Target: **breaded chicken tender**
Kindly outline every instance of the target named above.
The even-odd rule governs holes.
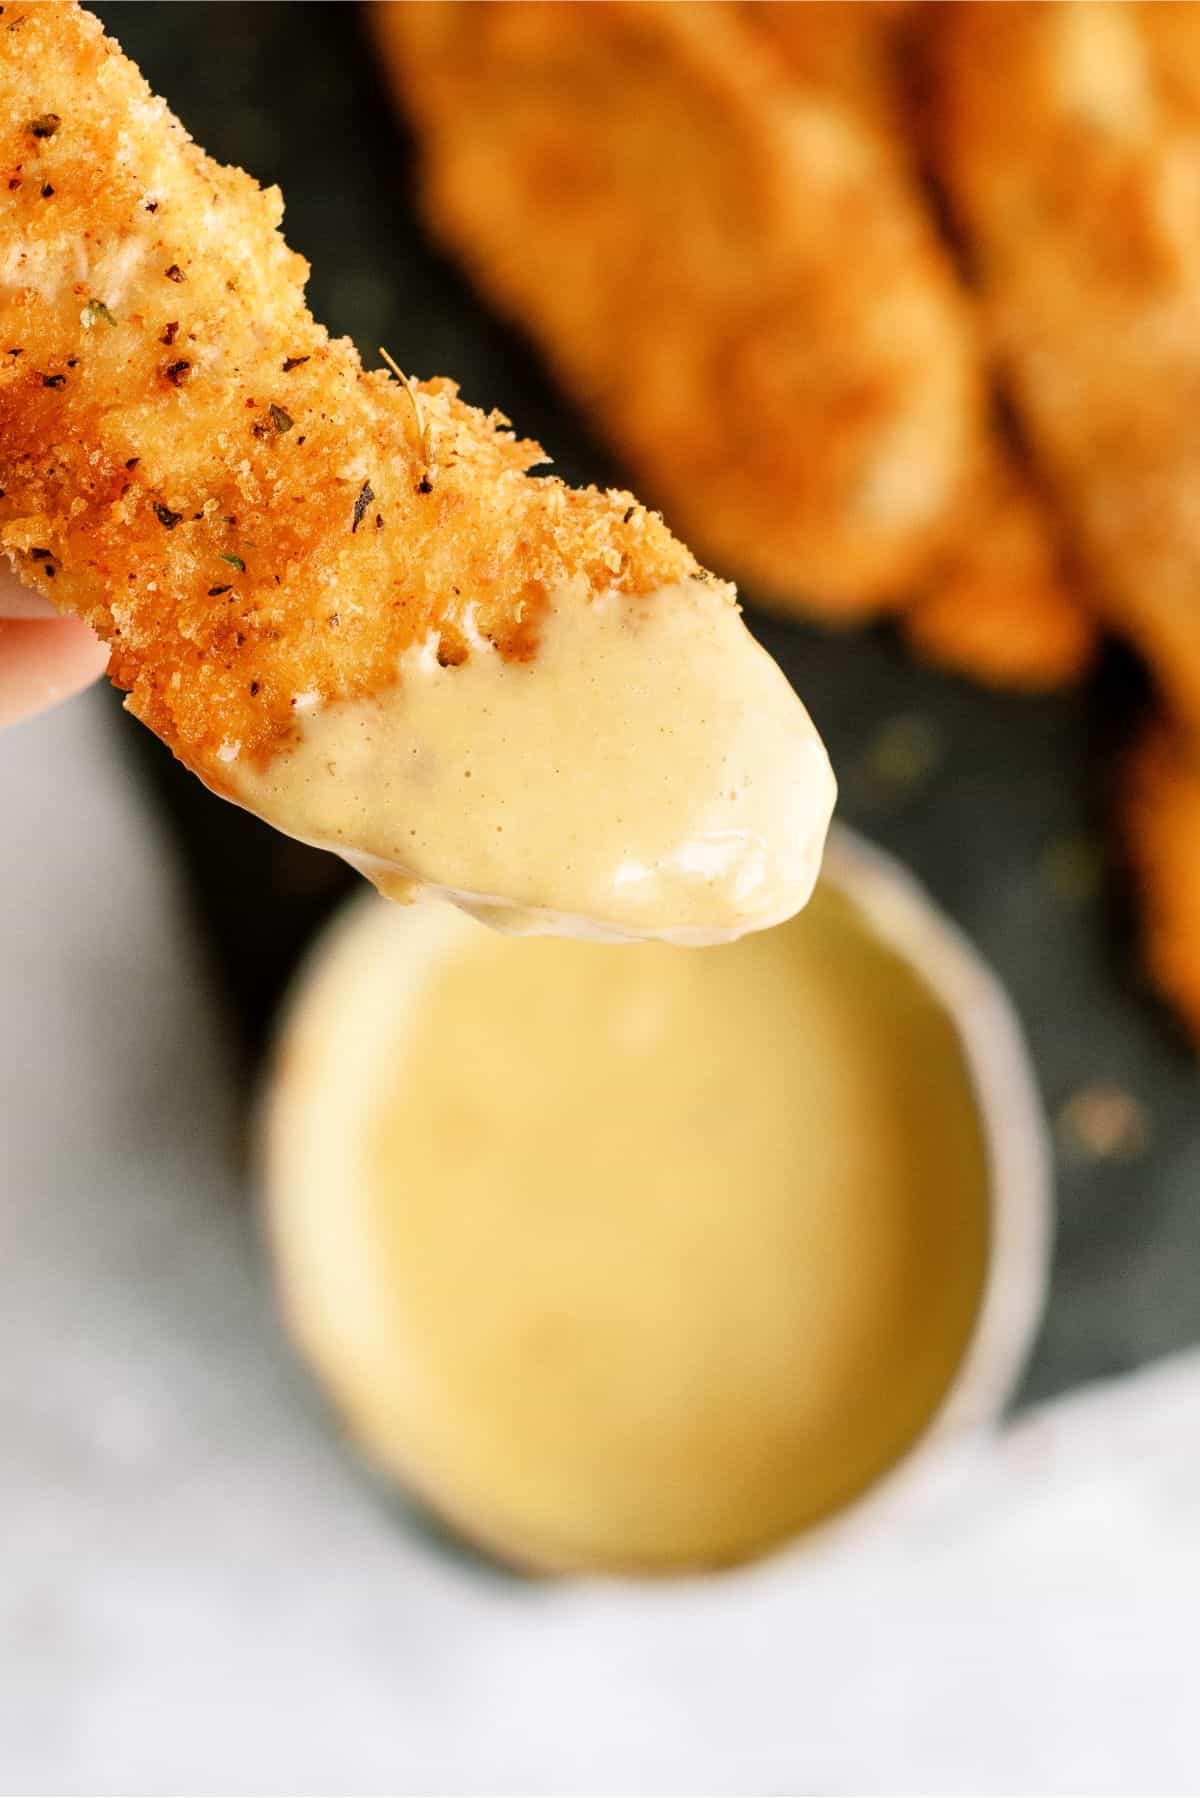
[[[903,611],[903,633],[922,657],[986,683],[1031,690],[1056,687],[1079,677],[1091,659],[1097,639],[1096,623],[1066,572],[1047,510],[1008,443],[1001,437],[985,403],[980,405],[971,456],[973,470],[948,526],[945,550]],[[921,206],[916,147],[910,145],[910,119],[899,71],[908,45],[902,36],[918,11],[912,0],[781,0],[768,4],[745,0],[743,17],[772,41],[796,79],[825,94],[834,96],[889,137],[900,171],[909,157],[907,203]],[[968,296],[972,337],[984,385],[988,365],[985,339]]]
[[[739,621],[732,588],[712,578],[630,494],[575,490],[527,473],[543,452],[459,400],[454,384],[365,373],[351,344],[329,339],[304,306],[305,264],[280,237],[281,197],[204,155],[94,19],[69,0],[0,8],[0,542],[27,583],[90,624],[112,648],[110,671],[131,707],[205,782],[299,836],[338,848],[397,896],[426,886],[516,927],[559,928],[595,920],[613,935],[686,931],[680,940],[710,940],[789,915],[810,891],[834,785],[803,708]]]
[[[223,780],[220,745],[236,741],[248,758],[267,756],[292,733],[294,695],[355,696],[390,680],[400,651],[437,625],[445,659],[466,657],[462,612],[508,656],[529,655],[546,588],[582,570],[593,588],[642,594],[698,572],[695,561],[661,524],[624,494],[568,491],[560,482],[525,477],[543,452],[459,400],[451,381],[400,385],[389,372],[365,374],[349,341],[331,341],[303,303],[307,266],[280,237],[281,195],[206,157],[88,13],[57,3],[7,6],[0,21],[0,543],[17,557],[22,575],[57,605],[83,615],[113,648],[111,671],[134,712],[218,788]]]
[[[1132,637],[1151,663],[1169,700],[1194,729],[1200,722],[1200,151],[1200,7],[1092,3],[975,5],[935,9],[935,153],[976,269],[1024,431],[1065,519],[1095,595],[1112,624]]]
[[[1149,730],[1130,760],[1122,793],[1122,810],[1129,860],[1138,885],[1147,967],[1195,1037],[1200,1040],[1200,755],[1183,735],[1160,722]]]
[[[1055,687],[1079,677],[1092,657],[1097,635],[1094,619],[1066,573],[1047,510],[983,404],[972,447],[972,472],[950,522],[944,552],[903,612],[902,629],[913,647],[926,659],[986,683],[1033,690]],[[796,79],[838,98],[889,137],[900,169],[910,156],[908,204],[921,206],[915,146],[909,148],[910,120],[899,72],[907,46],[902,36],[918,9],[908,0],[782,0],[768,5],[746,0],[742,16],[773,42]],[[972,335],[981,370],[986,376],[986,345],[971,306]]]
[[[842,620],[900,603],[939,554],[968,470],[982,399],[968,322],[946,257],[884,132],[838,91],[798,81],[772,43],[732,5],[456,3],[376,5],[375,35],[420,137],[424,207],[433,230],[459,254],[486,293],[534,336],[565,385],[609,435],[641,482],[707,556],[755,584],[756,596]]]
[[[945,550],[903,612],[902,629],[922,657],[986,683],[1033,690],[1055,687],[1079,677],[1092,657],[1097,637],[1095,621],[1066,572],[1047,509],[981,399],[971,451],[971,472],[948,526]],[[889,138],[901,181],[907,176],[907,203],[918,208],[923,203],[901,67],[913,59],[907,36],[918,10],[911,0],[779,0],[769,5],[747,0],[741,11],[749,24],[772,40],[796,80],[835,97]],[[987,348],[969,296],[971,338],[979,365],[981,394],[987,378]]]
[[[982,349],[971,308],[932,226],[906,146],[892,40],[906,4],[871,4],[383,6],[375,13],[380,44],[405,93],[424,145],[427,214],[495,299],[542,343],[559,373],[692,538],[745,574],[778,607],[843,619],[915,603],[912,635],[927,656],[987,679],[1038,687],[1070,678],[1087,662],[1095,631],[1062,573],[1038,500],[992,430]]]

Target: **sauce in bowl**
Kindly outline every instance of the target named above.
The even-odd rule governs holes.
[[[954,1383],[980,1318],[992,1247],[994,1174],[976,1084],[960,1032],[943,1000],[835,881],[825,878],[799,919],[711,951],[500,937],[443,908],[358,911],[323,957],[289,1028],[269,1118],[268,1178],[276,1261],[294,1333],[367,1455],[475,1541],[535,1569],[662,1571],[736,1563],[793,1537],[865,1493],[923,1435]]]

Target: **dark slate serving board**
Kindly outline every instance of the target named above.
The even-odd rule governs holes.
[[[888,630],[834,637],[753,612],[750,621],[804,695],[829,746],[842,784],[840,815],[903,859],[984,951],[1007,983],[1026,1027],[1052,1118],[1079,1092],[1114,1086],[1120,1095],[1116,1151],[1099,1152],[1060,1127],[1058,1239],[1050,1305],[1022,1396],[1029,1399],[1115,1372],[1200,1338],[1200,1089],[1195,1058],[1137,973],[1119,869],[1102,864],[1107,771],[1143,697],[1138,670],[1115,652],[1087,690],[1037,700],[989,693],[915,666]],[[531,348],[491,316],[421,231],[411,201],[411,149],[384,92],[356,9],[348,4],[104,4],[97,10],[206,149],[285,189],[289,242],[312,260],[311,305],[335,332],[351,334],[374,364],[381,343],[415,374],[453,373],[470,401],[499,408],[552,449],[558,471],[571,480],[620,481],[621,470],[557,393]],[[147,733],[113,715],[137,767],[157,792],[175,831],[214,969],[248,1068],[261,1056],[281,990],[312,932],[355,881],[335,860],[288,842],[204,792]]]

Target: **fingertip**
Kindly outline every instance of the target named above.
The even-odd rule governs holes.
[[[0,620],[0,726],[9,725],[56,704],[82,690],[104,672],[108,659],[108,650],[85,624],[72,618]]]
[[[23,585],[14,572],[0,563],[0,619],[48,619],[58,616],[49,602],[36,591]]]

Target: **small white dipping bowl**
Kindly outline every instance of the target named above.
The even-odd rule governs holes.
[[[1047,1128],[1021,1029],[1006,993],[978,953],[900,864],[844,828],[833,827],[822,878],[846,896],[884,944],[916,970],[955,1026],[976,1099],[988,1170],[989,1242],[981,1299],[966,1349],[942,1401],[907,1450],[858,1497],[779,1547],[810,1552],[869,1526],[873,1531],[940,1450],[994,1425],[1015,1389],[1040,1318],[1046,1294],[1052,1235],[1052,1165]],[[395,1053],[397,1021],[418,998],[423,980],[443,949],[461,941],[462,920],[447,908],[400,911],[373,897],[354,902],[317,942],[292,989],[264,1097],[262,1142],[269,1231],[292,1332],[319,1372],[324,1344],[372,1353],[361,1249],[351,1233],[323,1230],[331,1193],[356,1191],[356,1157],[364,1153],[385,1050]],[[398,1483],[453,1520],[456,1508],[394,1468]],[[294,1276],[305,1288],[303,1320],[288,1303]],[[414,955],[395,953],[410,918]],[[288,1232],[272,1226],[287,1198]],[[508,1543],[503,1557],[520,1564],[525,1558]],[[487,1535],[473,1526],[463,1532],[478,1542]],[[298,1270],[320,1266],[319,1282]]]

